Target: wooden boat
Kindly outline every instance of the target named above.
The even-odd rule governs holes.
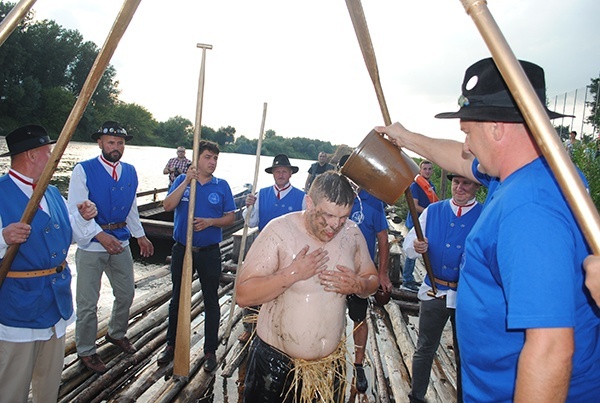
[[[161,188],[137,193],[138,200],[142,200],[150,198],[153,200],[140,204],[138,201],[138,208],[141,222],[147,237],[152,241],[158,254],[157,258],[163,260],[173,243],[174,212],[165,211],[162,202],[169,188]],[[230,226],[223,229],[223,239],[229,238],[237,231],[243,227],[244,221],[242,214],[245,204],[246,196],[251,193],[252,184],[246,184],[240,187],[232,189],[236,208],[234,223]],[[131,243],[134,256],[139,256],[137,248],[136,242]]]

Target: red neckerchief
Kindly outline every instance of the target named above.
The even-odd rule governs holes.
[[[35,189],[36,185],[36,184],[25,179],[15,172],[11,170],[9,170],[9,175],[13,177],[23,183],[32,187],[32,189]],[[40,205],[38,205],[38,208],[43,210],[40,203]]]
[[[477,201],[473,201],[472,203],[462,206],[460,206],[453,201],[455,200],[451,200],[454,205],[458,207],[457,213],[457,217],[461,217],[462,213],[462,208],[465,208],[473,206],[476,202]]]
[[[277,185],[274,185],[274,187],[277,193],[277,198],[280,199],[280,194],[289,188],[290,188],[291,184],[292,183],[288,183],[288,185],[281,189],[278,189]]]
[[[430,202],[431,203],[439,201],[439,199],[428,180],[419,174],[418,173],[414,180],[415,183],[424,191]]]
[[[112,168],[112,177],[116,182],[118,179],[117,173],[116,169],[119,164],[119,162],[114,163],[114,164],[105,159],[102,155],[100,157],[102,162],[106,164]]]

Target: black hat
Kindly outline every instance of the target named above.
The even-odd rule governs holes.
[[[458,174],[452,173],[450,173],[446,175],[447,179],[451,181],[452,181],[454,177],[459,177],[464,178],[464,176]]]
[[[436,118],[457,118],[476,121],[490,121],[520,123],[525,123],[524,118],[492,58],[488,58],[479,61],[471,66],[466,70],[462,86],[462,94],[459,99],[460,110],[456,112],[448,112],[435,115]],[[543,68],[526,61],[519,61],[525,73],[547,113],[550,119],[553,119],[572,115],[563,115],[549,110],[546,106],[545,80]]]
[[[265,172],[271,174],[273,169],[279,167],[287,167],[291,168],[292,172],[292,174],[297,173],[299,169],[297,166],[292,166],[290,163],[288,156],[285,154],[277,154],[274,158],[272,166],[265,169]]]
[[[5,138],[9,151],[0,155],[0,157],[4,157],[11,156],[36,148],[49,144],[54,144],[57,140],[51,140],[43,127],[38,125],[27,125],[18,128],[9,133]]]
[[[96,140],[101,137],[99,136],[106,135],[121,137],[128,141],[134,137],[132,135],[128,135],[126,130],[120,126],[117,122],[111,121],[107,121],[103,123],[101,128],[95,133],[91,135],[92,140]]]

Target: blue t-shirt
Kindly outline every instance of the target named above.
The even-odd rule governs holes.
[[[418,205],[424,208],[427,207],[431,203],[424,190],[414,181],[409,188],[413,198],[418,200]],[[413,229],[414,223],[412,217],[409,210],[406,221],[406,226],[408,230]],[[431,181],[429,182],[434,192],[438,193],[437,192],[435,187]]]
[[[213,177],[211,181],[203,185],[198,182],[196,184],[196,197],[195,202],[194,217],[213,218],[220,218],[226,213],[235,211],[235,202],[230,188],[228,184],[225,180]],[[188,185],[183,194],[180,202],[175,209],[174,214],[174,228],[173,237],[175,241],[185,245],[187,236],[187,218],[188,214],[190,191],[190,186]],[[211,226],[201,231],[193,231],[193,247],[204,247],[222,242],[222,228]],[[177,177],[169,190],[169,194],[181,184],[185,179],[186,175],[184,174]]]
[[[575,351],[568,401],[585,402],[597,400],[600,389],[600,314],[584,285],[583,259],[590,253],[582,233],[545,160],[540,157],[515,172],[502,182],[495,178],[489,178],[490,191],[483,212],[467,238],[465,258],[461,266],[456,318],[461,357],[464,401],[482,401],[507,402],[513,399],[519,356],[525,341],[525,330],[532,328],[574,328]]]
[[[375,261],[377,234],[383,230],[387,230],[389,228],[384,208],[383,202],[362,189],[361,189],[354,203],[350,218],[353,221],[357,224],[362,233],[365,238],[372,260]]]

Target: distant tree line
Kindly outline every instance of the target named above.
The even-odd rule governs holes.
[[[65,29],[52,20],[34,21],[33,14],[29,13],[0,48],[0,135],[4,136],[18,126],[31,123],[42,124],[54,139],[60,134],[100,49],[94,42],[85,40],[79,30]],[[193,139],[194,127],[191,121],[181,116],[172,117],[163,122],[158,122],[144,106],[120,101],[116,68],[109,64],[72,138],[76,141],[90,142],[90,136],[105,120],[115,120],[122,124],[134,137],[130,144],[171,147],[182,145],[191,149]],[[337,147],[329,142],[304,138],[286,138],[276,135],[274,130],[266,130],[260,154],[267,155],[285,153],[292,158],[307,159],[316,159],[319,152],[333,153]],[[225,152],[255,154],[258,141],[246,138],[242,135],[236,138],[236,129],[230,125],[216,130],[202,125],[200,137],[217,142]],[[0,22],[11,11],[16,3],[0,1]]]

